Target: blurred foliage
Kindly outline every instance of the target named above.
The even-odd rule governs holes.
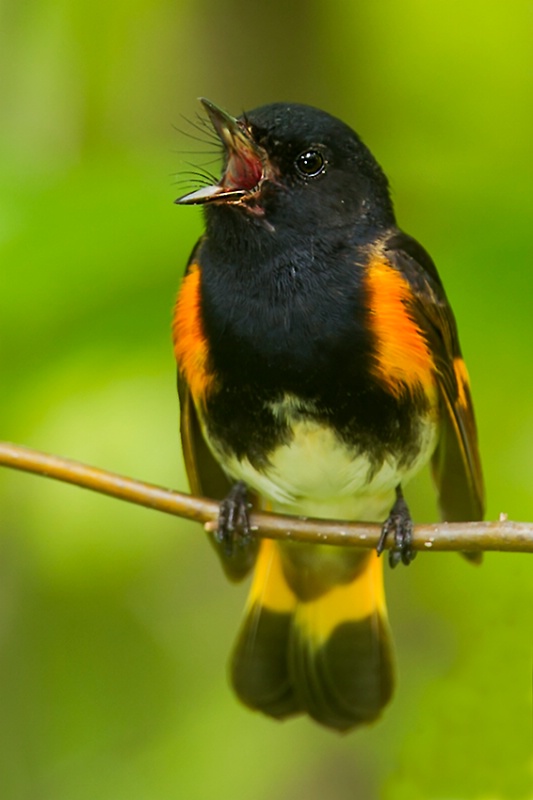
[[[0,0],[0,340],[2,437],[155,482],[186,488],[178,440],[178,413],[169,329],[172,303],[189,252],[202,226],[198,211],[173,207],[175,177],[202,159],[202,145],[178,133],[197,112],[196,96],[206,95],[233,112],[274,100],[298,100],[326,108],[355,126],[390,175],[400,223],[433,253],[453,302],[473,383],[487,483],[488,515],[533,520],[533,433],[531,171],[531,2],[454,2],[410,0],[248,3],[207,0],[91,0]],[[411,568],[386,576],[400,674],[396,699],[378,725],[340,738],[300,719],[279,725],[240,708],[226,685],[225,666],[246,590],[227,585],[199,528],[102,497],[5,470],[0,475],[0,797],[4,800],[154,800],[219,798],[385,798],[389,800],[488,800],[533,798],[532,715],[533,587],[531,557],[491,554],[478,570],[452,555],[421,556]],[[435,514],[427,478],[410,491],[419,520]]]

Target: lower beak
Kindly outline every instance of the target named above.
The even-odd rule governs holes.
[[[224,172],[218,184],[207,186],[179,198],[175,202],[179,204],[203,204],[213,202],[237,202],[242,198],[253,193],[263,179],[267,162],[266,152],[255,143],[248,128],[244,122],[233,117],[210,101],[204,98],[200,99],[207,112],[211,122],[225,149],[226,163]]]

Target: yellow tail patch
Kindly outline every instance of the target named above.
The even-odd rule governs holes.
[[[255,568],[247,606],[247,610],[258,604],[263,608],[273,612],[283,613],[292,612],[296,604],[296,597],[289,587],[283,572],[282,564],[279,547],[273,540],[263,539]]]
[[[372,551],[369,556],[368,562],[357,578],[350,583],[337,586],[314,601],[299,603],[295,617],[295,622],[318,647],[324,644],[335,629],[346,623],[355,622],[370,618],[376,614],[385,620],[386,612],[383,579],[383,560],[379,559],[376,552]]]

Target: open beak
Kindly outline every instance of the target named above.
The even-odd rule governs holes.
[[[251,195],[258,187],[265,175],[268,163],[266,152],[254,142],[244,122],[238,120],[205,98],[200,99],[225,149],[226,159],[225,170],[218,184],[202,188],[177,199],[176,204],[202,204],[218,202],[234,203],[247,196]]]

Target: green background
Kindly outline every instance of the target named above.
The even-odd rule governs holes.
[[[197,96],[205,95],[234,113],[272,100],[298,100],[325,108],[356,127],[390,177],[400,224],[430,249],[454,306],[473,385],[487,486],[488,518],[533,519],[533,351],[531,155],[532,4],[525,1],[423,0],[252,2],[141,0],[3,0],[0,5],[0,437],[165,485],[186,489],[179,443],[175,372],[169,334],[173,301],[189,251],[201,229],[201,213],[171,203],[186,187],[178,183],[189,162],[207,164],[206,146],[179,133],[198,112]],[[63,485],[5,470],[0,473],[0,797],[4,800],[115,800],[351,798],[398,800],[488,800],[533,798],[532,717],[533,589],[531,556],[489,554],[479,569],[452,555],[421,555],[410,569],[387,574],[390,614],[396,641],[399,679],[395,700],[379,723],[342,738],[301,719],[279,725],[241,708],[226,685],[226,662],[247,589],[228,585],[199,527]],[[435,517],[428,480],[410,492],[419,521]]]

